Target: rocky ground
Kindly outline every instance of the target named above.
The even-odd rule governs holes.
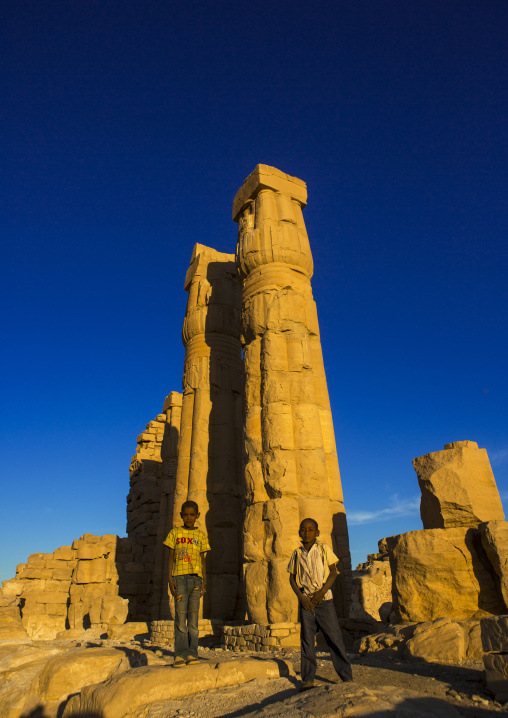
[[[327,653],[319,653],[316,688],[299,694],[299,652],[288,650],[276,653],[250,654],[218,649],[200,649],[201,666],[172,669],[173,655],[169,649],[149,643],[89,640],[86,641],[3,642],[0,646],[0,716],[8,718],[59,718],[74,715],[89,718],[107,718],[118,713],[118,708],[72,712],[66,700],[22,702],[29,693],[41,695],[43,685],[48,695],[63,690],[74,665],[83,673],[83,656],[104,656],[104,671],[110,671],[111,655],[118,651],[129,664],[113,670],[113,684],[121,672],[128,685],[143,672],[157,671],[164,681],[184,683],[190,679],[192,693],[176,698],[160,700],[155,695],[148,704],[136,708],[128,715],[143,718],[230,718],[251,717],[324,718],[335,716],[354,716],[412,718],[487,718],[508,713],[508,708],[494,701],[484,687],[481,663],[458,666],[407,662],[352,655],[354,683],[338,683]],[[239,672],[240,682],[226,687],[198,691],[206,666],[213,667],[226,662],[230,674],[235,662],[249,660],[258,678],[245,682]],[[270,678],[262,676],[258,668],[275,660],[284,670]],[[50,657],[56,667],[49,673],[43,669]],[[56,656],[65,669],[58,674]]]
[[[238,718],[242,716],[280,716],[304,718],[339,716],[402,716],[463,716],[469,718],[488,718],[508,713],[508,708],[494,701],[484,687],[482,663],[477,662],[464,666],[447,666],[436,664],[416,664],[349,654],[353,664],[354,684],[339,684],[328,654],[318,653],[318,671],[315,689],[302,694],[298,693],[300,661],[299,652],[287,652],[263,655],[289,660],[295,668],[296,677],[263,680],[153,705],[142,715],[151,718]],[[228,660],[244,658],[246,654],[215,649],[201,652],[202,661]],[[406,691],[414,704],[410,710],[389,705],[389,695],[403,696]],[[375,692],[387,687],[394,687],[384,697]],[[455,708],[456,712],[443,712],[446,705]],[[365,701],[365,690],[372,692],[373,697]],[[364,705],[359,714],[355,710],[360,702]],[[384,699],[387,705],[374,705]]]

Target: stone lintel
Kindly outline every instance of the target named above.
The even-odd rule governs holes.
[[[225,263],[230,262],[235,263],[235,254],[221,253],[214,249],[198,243],[194,247],[189,268],[186,275],[184,285],[184,289],[188,291],[191,283],[196,275],[207,276],[208,265],[213,262]]]
[[[234,198],[233,205],[233,221],[238,222],[240,214],[243,210],[248,201],[253,200],[262,189],[269,189],[286,194],[300,203],[303,208],[307,203],[307,187],[304,181],[283,172],[274,167],[262,164],[258,164],[254,170],[246,179]]]

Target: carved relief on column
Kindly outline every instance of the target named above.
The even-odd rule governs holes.
[[[317,313],[310,282],[313,270],[313,261],[302,212],[307,196],[305,183],[266,165],[258,165],[244,183],[234,200],[233,219],[239,223],[237,262],[243,282],[242,307],[242,339],[245,367],[245,471],[246,512],[244,530],[244,571],[250,619],[257,623],[270,623],[296,620],[296,600],[290,588],[286,568],[291,552],[299,543],[298,531],[300,520],[309,517],[318,520],[322,540],[331,544],[340,559],[340,576],[336,600],[339,613],[345,615],[350,589],[350,561],[347,529],[329,399],[322,356]]]
[[[212,549],[207,558],[208,587],[203,610],[207,617],[230,619],[234,617],[241,565],[240,554],[242,516],[240,494],[241,484],[242,380],[241,346],[239,342],[241,290],[234,255],[224,254],[199,244],[195,246],[185,283],[189,295],[183,329],[185,352],[181,430],[173,520],[173,525],[180,525],[180,507],[187,499],[197,501],[201,515],[197,525],[207,532]]]

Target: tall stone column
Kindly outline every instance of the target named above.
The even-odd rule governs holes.
[[[298,531],[300,520],[309,517],[318,520],[322,540],[331,543],[340,560],[340,575],[336,600],[339,614],[345,616],[351,588],[349,543],[329,398],[323,362],[317,314],[310,281],[313,271],[313,261],[302,213],[307,198],[306,183],[269,166],[259,164],[239,190],[234,200],[233,219],[239,223],[237,262],[243,282],[242,307],[242,339],[245,369],[245,480],[244,573],[250,619],[257,623],[271,623],[297,620],[297,602],[290,588],[286,568],[291,553],[299,542]]]
[[[241,569],[240,553],[242,520],[241,507],[242,365],[240,339],[240,317],[241,289],[234,256],[197,244],[194,250],[185,283],[189,295],[183,329],[183,340],[185,347],[182,412],[173,521],[174,525],[180,525],[181,504],[188,499],[198,502],[201,516],[198,524],[209,536],[211,551],[207,557],[208,589],[205,595],[203,610],[205,616],[210,618],[233,619],[235,612]]]

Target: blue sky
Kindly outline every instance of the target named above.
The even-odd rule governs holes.
[[[267,163],[308,182],[309,204],[304,214],[315,261],[313,287],[318,309],[354,562],[361,562],[383,536],[420,528],[417,480],[410,460],[455,440],[470,439],[487,448],[502,497],[508,497],[507,347],[507,225],[508,5],[495,1],[344,0],[276,3],[132,1],[7,0],[0,9],[1,97],[0,226],[3,258],[2,447],[2,500],[0,506],[0,578],[8,579],[31,552],[52,550],[86,533],[124,533],[129,462],[139,433],[160,410],[167,392],[180,389],[183,355],[181,328],[186,302],[183,281],[195,242],[233,253],[237,234],[230,213],[235,192],[257,163]]]

